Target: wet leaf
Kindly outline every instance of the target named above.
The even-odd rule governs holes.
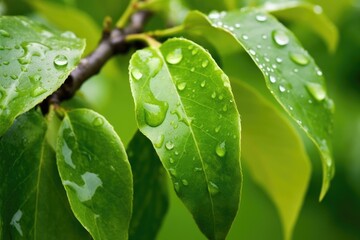
[[[273,17],[267,13],[254,9],[243,9],[230,12],[212,13],[208,17],[199,12],[191,12],[185,22],[185,31],[198,34],[202,31],[205,38],[211,40],[212,36],[207,34],[207,29],[218,30],[217,33],[227,37],[231,36],[235,40],[237,44],[243,47],[253,60],[264,76],[267,87],[274,97],[285,110],[307,134],[319,150],[321,155],[323,168],[323,183],[320,195],[320,200],[324,197],[330,185],[330,182],[334,174],[334,163],[331,155],[332,149],[330,140],[333,126],[333,121],[334,103],[327,95],[323,74],[307,51],[305,51],[294,35]],[[213,42],[213,44],[218,45],[222,42]],[[232,44],[227,47],[227,49],[231,49]]]
[[[150,139],[153,144],[160,159],[170,175],[177,194],[190,211],[202,232],[210,239],[224,239],[227,234],[238,209],[241,183],[241,176],[239,159],[240,155],[240,120],[231,91],[229,80],[208,53],[201,47],[188,40],[182,39],[170,39],[159,48],[149,48],[138,51],[134,54],[130,62],[130,82],[136,108],[136,115],[140,131]]]
[[[137,132],[128,146],[127,151],[133,174],[134,189],[133,210],[129,233],[129,239],[138,240],[156,239],[157,234],[167,211],[169,203],[168,197],[167,176],[165,171],[150,141],[143,135],[139,132]]]
[[[78,62],[85,46],[85,42],[69,32],[61,34],[50,31],[38,24],[24,17],[9,17],[5,16],[0,18],[0,114],[0,136],[9,128],[16,117],[20,114],[27,111],[43,100],[54,91],[58,89]]]
[[[0,239],[62,239],[66,240],[89,239],[89,235],[74,216],[71,210],[56,167],[56,162],[55,153],[48,144],[45,137],[46,130],[46,126],[42,116],[39,112],[31,111],[20,116],[6,134],[0,138],[0,221],[3,225],[0,229]]]
[[[123,146],[119,138],[105,118],[98,114],[88,109],[80,109],[71,111],[66,114],[60,127],[57,148],[57,161],[61,179],[66,191],[72,209],[76,217],[89,232],[95,240],[100,239],[127,239],[128,235],[128,230],[132,208],[132,176],[130,166]]]
[[[337,46],[338,40],[338,32],[336,27],[327,17],[324,13],[322,7],[318,5],[314,5],[309,3],[292,1],[293,2],[273,3],[267,2],[262,6],[263,10],[267,11],[275,16],[280,19],[289,20],[293,21],[297,23],[301,23],[312,29],[318,35],[323,38],[326,43],[329,50],[334,52]]]
[[[294,128],[284,116],[273,106],[262,97],[255,90],[243,83],[234,82],[233,86],[233,90],[238,108],[242,118],[242,152],[243,160],[247,164],[251,174],[255,181],[265,190],[277,207],[283,227],[285,239],[291,239],[291,235],[304,199],[310,177],[310,163],[300,137]]]

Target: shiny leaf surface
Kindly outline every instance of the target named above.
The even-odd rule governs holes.
[[[281,24],[272,16],[264,12],[254,9],[243,9],[226,13],[226,12],[219,13],[213,12],[208,17],[199,12],[191,12],[185,22],[185,31],[191,32],[200,28],[206,38],[211,39],[213,35],[207,35],[206,29],[217,29],[219,34],[235,39],[238,45],[242,46],[254,61],[256,65],[262,72],[268,89],[283,108],[307,134],[317,147],[321,153],[323,169],[323,183],[320,196],[322,200],[330,185],[330,182],[334,174],[334,163],[331,154],[331,138],[334,107],[334,103],[327,95],[323,74],[306,50],[304,50],[294,35]],[[221,42],[212,42],[217,45]],[[198,23],[202,23],[201,29]],[[196,25],[192,25],[194,21]]]
[[[157,234],[167,211],[169,203],[168,196],[167,175],[150,141],[141,133],[137,132],[129,144],[127,151],[133,174],[134,189],[133,210],[129,233],[129,239],[138,240],[156,239]]]
[[[60,127],[57,148],[57,161],[61,179],[66,191],[72,209],[76,217],[89,232],[95,240],[102,239],[127,239],[132,207],[132,176],[130,166],[123,146],[119,138],[105,118],[98,114],[88,109],[80,109],[71,111],[66,114]]]
[[[285,239],[291,239],[291,235],[304,199],[310,177],[310,163],[300,137],[294,128],[284,116],[253,89],[245,84],[235,82],[233,85],[233,90],[238,108],[242,118],[242,152],[243,160],[247,164],[251,174],[254,179],[268,194],[277,207],[282,222]]]
[[[55,153],[47,143],[45,136],[46,130],[46,126],[42,116],[39,112],[31,111],[20,116],[6,134],[0,138],[0,221],[3,225],[0,229],[0,239],[61,239],[66,240],[89,239],[89,235],[74,216],[71,210],[56,167],[56,162]]]
[[[136,116],[140,130],[151,140],[161,160],[171,177],[177,194],[190,211],[202,232],[210,239],[224,239],[236,214],[239,202],[241,182],[241,176],[239,159],[240,155],[240,120],[231,91],[229,79],[216,64],[209,54],[203,48],[188,40],[182,39],[170,39],[159,48],[148,48],[135,53],[130,62],[130,80],[136,108]]]
[[[74,69],[78,62],[85,46],[85,42],[79,39],[73,34],[69,32],[63,33],[55,33],[28,19],[21,17],[9,17],[5,16],[0,18],[0,114],[0,136],[4,133],[18,115],[31,109],[60,87],[70,72]]]

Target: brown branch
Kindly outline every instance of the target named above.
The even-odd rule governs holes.
[[[139,11],[132,15],[130,23],[126,28],[122,29],[116,28],[110,31],[105,28],[103,32],[103,36],[96,49],[86,57],[82,59],[77,67],[70,74],[62,86],[40,104],[41,109],[44,114],[48,112],[50,104],[58,105],[63,101],[72,98],[85,81],[94,75],[98,74],[107,61],[115,55],[127,53],[133,46],[125,41],[127,35],[141,33],[143,30],[144,25],[148,18],[150,17],[151,13],[147,11]]]

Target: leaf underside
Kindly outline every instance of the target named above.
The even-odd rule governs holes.
[[[149,48],[138,51],[134,54],[130,62],[130,82],[136,108],[136,116],[140,131],[151,140],[161,161],[171,177],[176,193],[192,214],[200,229],[209,239],[224,239],[237,212],[240,194],[241,181],[240,162],[240,120],[231,91],[229,80],[206,51],[199,46],[188,40],[182,39],[172,39],[165,42],[159,49]]]

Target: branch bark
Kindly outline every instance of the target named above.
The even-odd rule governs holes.
[[[91,53],[80,61],[79,65],[72,71],[61,87],[43,101],[40,105],[42,111],[45,115],[49,110],[49,106],[53,104],[58,105],[63,101],[72,98],[85,81],[94,75],[98,74],[107,61],[115,55],[120,54],[125,54],[133,47],[135,43],[130,44],[126,42],[126,36],[132,34],[141,33],[146,22],[151,15],[150,11],[139,11],[132,15],[130,23],[126,28],[122,29],[115,28],[111,31],[104,29],[102,38],[96,49]]]

